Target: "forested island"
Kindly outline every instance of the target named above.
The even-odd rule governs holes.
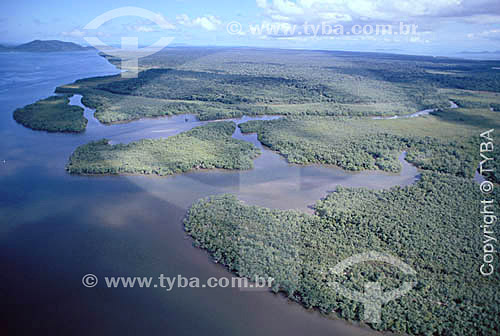
[[[252,50],[196,48],[173,49],[141,59],[139,78],[123,78],[119,75],[83,79],[57,88],[55,93],[70,94],[81,94],[84,105],[95,110],[95,117],[103,124],[133,121],[141,118],[165,116],[180,114],[195,114],[199,120],[213,120],[261,115],[308,116],[356,116],[360,117],[406,115],[428,108],[447,109],[451,97],[457,98],[458,105],[465,108],[498,108],[498,97],[491,94],[500,91],[500,84],[497,73],[490,70],[500,64],[492,61],[477,62],[455,59],[379,54],[277,50]],[[115,64],[119,64],[115,58],[102,55]]]
[[[384,305],[381,323],[369,325],[376,330],[419,335],[462,335],[472,329],[483,335],[500,333],[499,273],[487,278],[480,276],[477,267],[482,258],[482,232],[478,223],[481,194],[473,179],[480,161],[480,133],[500,127],[500,71],[500,62],[383,54],[296,50],[243,50],[235,48],[174,48],[141,59],[139,78],[123,78],[119,75],[83,79],[57,88],[55,92],[65,95],[48,98],[16,111],[13,118],[27,127],[52,131],[82,131],[86,124],[82,109],[68,104],[68,95],[81,94],[83,105],[95,109],[95,117],[103,124],[132,121],[140,118],[192,114],[203,121],[262,115],[282,115],[281,119],[252,121],[238,125],[243,133],[256,133],[261,144],[281,155],[292,165],[327,164],[353,171],[376,170],[397,173],[401,168],[397,159],[402,150],[407,152],[406,160],[420,169],[421,177],[414,185],[382,190],[338,188],[314,205],[314,215],[291,210],[276,210],[246,205],[230,194],[200,200],[190,208],[184,224],[195,245],[208,251],[215,260],[241,276],[252,277],[256,275],[276,278],[274,290],[305,306],[352,321],[360,321],[363,313],[362,304],[343,297],[327,285],[334,278],[349,288],[361,290],[366,281],[380,280],[386,288],[396,288],[406,277],[390,267],[372,263],[354,267],[337,279],[328,270],[347,257],[370,250],[387,251],[415,268],[417,285],[410,294]],[[111,144],[105,139],[82,145],[73,152],[66,167],[70,174],[132,174],[166,176],[201,169],[251,169],[260,151],[251,143],[231,138],[237,126],[234,122],[219,120],[164,139],[146,139],[126,144]],[[425,109],[434,109],[430,115],[413,118],[373,120],[374,116],[404,116]],[[489,162],[494,171],[484,175],[498,187],[500,182],[499,159]],[[496,145],[490,157],[500,157]],[[451,110],[450,100],[458,105]],[[116,59],[105,55],[114,64]]]
[[[459,108],[457,109],[443,109],[430,116],[407,119],[377,120],[354,118],[333,118],[317,117],[287,118],[272,120],[254,120],[239,125],[243,133],[257,133],[260,142],[284,156],[289,163],[304,164],[318,163],[335,165],[353,171],[378,169],[390,172],[399,172],[398,154],[403,150],[408,152],[406,160],[422,169],[448,173],[458,176],[472,178],[479,164],[480,158],[477,153],[480,141],[479,134],[488,129],[500,127],[500,120],[497,112],[485,108],[481,109],[477,108],[471,109]],[[499,184],[500,175],[497,168],[492,177]],[[494,162],[495,167],[500,168],[499,162]],[[495,150],[496,155],[500,152]]]
[[[78,106],[69,105],[69,95],[62,95],[60,96],[52,96],[48,98],[37,101],[37,102],[15,110],[13,116],[17,122],[29,128],[36,130],[43,130],[51,132],[84,132],[88,121],[84,116],[84,109]]]
[[[81,94],[83,104],[96,110],[95,117],[103,123],[124,122],[146,117],[153,117],[187,113],[194,114],[201,120],[211,120],[240,117],[244,115],[331,116],[381,116],[404,115],[428,108],[444,108],[449,106],[447,95],[441,91],[445,88],[477,89],[473,82],[478,76],[492,79],[489,85],[500,86],[485,64],[454,59],[451,65],[440,59],[420,57],[411,58],[393,55],[388,56],[351,54],[349,61],[343,53],[281,50],[249,50],[242,52],[237,49],[184,48],[174,49],[141,59],[139,78],[126,79],[118,75],[84,79],[57,88],[57,93]],[[112,63],[119,64],[113,57],[107,57]],[[444,75],[435,69],[450,71]]]
[[[91,47],[84,47],[78,44],[72,42],[68,42],[57,40],[35,40],[22,44],[14,46],[0,46],[0,52],[63,52],[84,51],[94,49]]]
[[[381,323],[369,324],[377,330],[420,335],[432,334],[461,335],[474,328],[480,334],[497,334],[500,326],[500,298],[497,294],[500,274],[487,278],[479,274],[477,263],[482,257],[481,231],[474,225],[477,221],[477,203],[481,198],[479,188],[472,180],[481,158],[478,153],[481,132],[500,127],[500,118],[490,104],[499,102],[495,93],[455,93],[461,107],[454,109],[440,109],[429,116],[407,119],[380,120],[352,117],[293,117],[264,121],[251,121],[238,125],[243,132],[257,132],[260,142],[283,155],[290,163],[305,164],[317,163],[334,164],[348,170],[378,169],[393,172],[400,170],[397,155],[402,149],[408,152],[406,159],[422,170],[421,178],[415,185],[383,191],[363,189],[338,188],[314,206],[315,214],[311,215],[291,210],[275,210],[245,205],[229,194],[201,200],[192,206],[185,221],[185,229],[194,240],[195,245],[208,251],[213,258],[240,276],[252,277],[258,275],[275,279],[273,291],[282,293],[307,307],[352,321],[362,321],[362,304],[347,299],[328,286],[329,281],[338,280],[349,289],[362,290],[364,282],[379,280],[389,290],[396,287],[406,278],[387,265],[373,263],[351,268],[339,279],[328,271],[342,260],[355,254],[373,250],[389,252],[415,268],[417,284],[412,293],[384,306]],[[487,177],[499,185],[498,162],[493,162],[494,172]],[[499,156],[496,148],[490,156]]]
[[[232,195],[216,196],[201,200],[192,206],[185,220],[185,230],[194,240],[195,245],[208,251],[215,260],[240,276],[252,278],[256,275],[275,278],[272,291],[279,292],[309,308],[319,309],[322,313],[353,321],[361,321],[363,317],[363,304],[347,299],[327,284],[336,280],[350,290],[363,291],[366,281],[379,281],[385,290],[397,289],[404,280],[418,282],[409,294],[383,305],[380,323],[369,324],[376,330],[419,335],[464,335],[473,330],[482,335],[498,334],[500,323],[498,285],[500,281],[499,273],[487,278],[479,274],[477,264],[482,258],[482,244],[477,226],[477,200],[481,197],[478,187],[471,180],[447,174],[424,172],[416,185],[403,188],[397,187],[386,191],[340,188],[315,205],[315,215],[310,215],[291,210],[275,210],[242,204]],[[342,276],[334,275],[330,270],[339,262],[356,254],[374,250],[384,251],[397,256],[416,270],[416,277],[409,277],[392,266],[378,262],[362,263],[348,268]]]
[[[197,169],[211,169],[215,168],[228,169],[249,169],[253,167],[252,159],[260,154],[260,150],[250,143],[232,138],[236,125],[232,122],[213,122],[165,139],[147,139],[127,144],[110,145],[106,139],[89,143],[78,147],[71,156],[67,168],[68,172],[74,174],[138,174],[164,176],[181,173]]]

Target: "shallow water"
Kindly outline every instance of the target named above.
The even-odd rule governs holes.
[[[399,119],[412,118],[429,115],[431,113],[435,111],[435,109],[424,109],[426,110],[419,111],[408,115],[404,115],[400,116],[396,115],[389,117],[382,117],[378,116],[376,117],[372,117],[372,119],[377,120],[382,120]],[[450,108],[454,109],[460,107],[454,102],[449,100]]]
[[[418,172],[416,168],[404,160],[406,153],[402,153],[399,158],[403,170],[398,174],[394,174],[377,171],[351,172],[335,167],[320,165],[292,165],[287,163],[285,159],[275,152],[268,149],[259,142],[256,134],[242,134],[238,127],[232,137],[250,142],[262,150],[262,154],[254,160],[254,169],[246,171],[227,171],[221,170],[195,171],[175,177],[198,192],[203,193],[204,184],[218,187],[218,192],[230,192],[236,194],[242,200],[250,204],[281,209],[295,209],[310,212],[310,206],[315,202],[340,185],[347,187],[365,187],[375,189],[389,188],[397,185],[404,186],[411,184],[418,178]],[[192,115],[181,115],[157,118],[144,119],[126,124],[102,125],[94,116],[94,111],[84,106],[81,102],[82,95],[74,95],[70,100],[70,104],[84,108],[84,113],[89,122],[86,132],[87,136],[95,140],[103,138],[109,139],[111,144],[131,142],[146,138],[165,138],[207,123],[198,120]],[[263,116],[255,117],[243,116],[242,118],[228,119],[238,124],[253,120],[269,120],[281,118],[279,116]],[[122,176],[141,186],[144,179],[137,179],[137,176]],[[154,183],[159,184],[167,183],[162,188],[171,188],[171,177]],[[194,178],[201,186],[189,185]],[[173,202],[167,193],[166,200]],[[145,189],[150,190],[151,186],[147,185]]]
[[[146,118],[126,123],[117,123],[106,125],[99,122],[94,116],[94,110],[84,106],[81,102],[82,96],[77,94],[70,97],[70,104],[84,108],[84,116],[89,120],[85,134],[86,138],[98,139],[107,138],[112,143],[127,143],[146,138],[164,138],[184,132],[198,126],[206,124],[206,121],[200,121],[193,115],[187,114],[183,114],[165,117]],[[237,124],[252,120],[268,120],[280,118],[277,116],[271,116],[249,117],[244,117],[236,119],[224,119],[236,122]]]
[[[87,335],[92,334],[243,335],[368,335],[375,332],[339,321],[330,320],[268,292],[246,292],[228,288],[204,289],[175,289],[170,292],[160,289],[107,289],[102,282],[95,288],[84,288],[81,283],[82,276],[88,273],[104,276],[173,276],[198,277],[203,281],[210,277],[231,276],[224,268],[211,262],[206,253],[193,247],[183,230],[182,221],[189,206],[198,199],[210,195],[231,192],[248,203],[280,208],[295,208],[307,211],[307,206],[339,185],[382,188],[413,183],[417,174],[416,169],[405,163],[401,175],[376,172],[353,173],[330,167],[288,165],[283,158],[266,149],[255,161],[255,169],[241,172],[204,171],[163,178],[138,176],[104,177],[70,176],[64,170],[67,159],[77,146],[105,136],[115,142],[126,142],[138,139],[169,136],[202,124],[193,117],[177,116],[166,118],[140,120],[127,124],[104,126],[89,118],[89,129],[81,134],[54,134],[30,130],[19,125],[11,118],[13,110],[52,94],[55,87],[85,77],[118,73],[116,69],[94,52],[46,54],[18,53],[0,53],[0,133],[2,140],[0,144],[0,264],[2,268],[0,294],[3,310],[0,329],[5,334],[50,334]],[[237,130],[234,137],[250,141],[260,147],[255,134],[243,135]],[[79,97],[73,97],[72,102],[77,104]],[[92,111],[86,110],[86,116],[91,117]]]

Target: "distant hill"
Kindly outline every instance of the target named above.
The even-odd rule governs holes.
[[[56,40],[35,40],[30,42],[13,47],[0,46],[0,51],[14,51],[37,52],[45,52],[80,51],[89,50],[90,48],[79,45],[75,43]]]
[[[496,50],[498,51],[463,51],[459,53],[461,54],[500,54],[500,50]]]

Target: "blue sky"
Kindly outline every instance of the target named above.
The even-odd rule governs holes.
[[[21,43],[36,39],[57,39],[86,44],[84,37],[97,36],[105,43],[117,45],[124,36],[138,37],[140,45],[147,45],[155,42],[161,37],[174,37],[173,43],[191,45],[244,46],[393,52],[414,54],[453,55],[463,51],[500,51],[500,1],[496,0],[292,0],[272,0],[206,1],[194,0],[104,1],[88,0],[84,2],[28,1],[13,1],[5,1],[0,4],[0,41],[4,43]],[[161,26],[147,19],[133,16],[127,16],[113,19],[94,30],[85,29],[86,25],[95,18],[111,10],[126,6],[140,7],[155,13],[166,23]],[[392,34],[375,34],[376,27],[391,26]],[[416,29],[409,34],[404,34],[407,25],[415,25]]]

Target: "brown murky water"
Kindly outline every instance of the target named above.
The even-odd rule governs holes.
[[[158,288],[108,289],[102,282],[95,288],[85,288],[81,283],[82,276],[90,272],[101,278],[105,276],[173,276],[198,277],[203,281],[211,277],[232,276],[224,268],[212,262],[206,253],[193,247],[183,231],[182,221],[189,206],[198,199],[212,194],[233,193],[248,203],[277,208],[293,208],[309,211],[307,207],[339,185],[356,187],[385,188],[413,183],[418,173],[415,168],[403,161],[402,174],[373,172],[353,173],[330,167],[289,165],[281,157],[266,149],[255,161],[255,169],[241,172],[210,171],[196,172],[163,178],[137,176],[97,177],[70,176],[63,171],[67,158],[78,145],[105,137],[115,142],[129,142],[137,139],[171,136],[202,123],[191,117],[182,116],[141,120],[127,124],[104,126],[89,117],[89,129],[83,134],[51,134],[27,129],[12,121],[12,110],[49,95],[56,86],[87,76],[115,73],[114,69],[94,53],[52,55],[14,55],[0,54],[2,78],[12,78],[10,83],[0,83],[0,135],[3,140],[0,144],[0,268],[0,299],[3,312],[0,328],[10,334],[51,334],[84,335],[95,334],[194,335],[369,335],[375,332],[337,320],[329,320],[281,297],[267,292],[242,291],[229,288],[198,289],[190,288],[175,289],[169,292]],[[255,135],[242,135],[237,131],[234,136],[259,145]],[[77,104],[80,97],[74,97],[72,103]]]

